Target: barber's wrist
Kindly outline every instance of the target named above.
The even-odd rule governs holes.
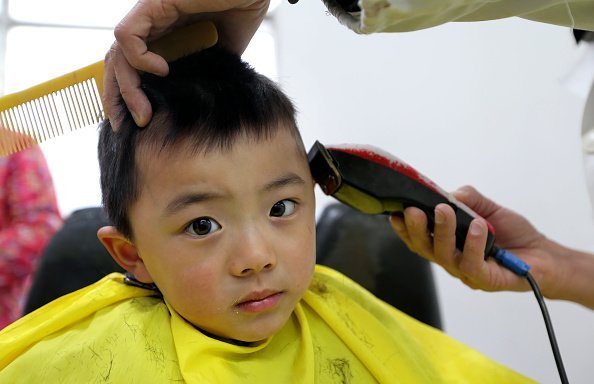
[[[572,249],[561,245],[547,238],[543,244],[543,250],[546,252],[548,260],[543,260],[542,266],[543,272],[542,283],[538,282],[544,296],[549,299],[573,301],[594,308],[594,292],[592,292],[592,277],[594,274],[594,255]]]
[[[560,299],[572,301],[586,306],[594,310],[594,254],[574,250],[566,248],[566,253],[560,256],[561,262],[559,266],[564,273],[560,278],[563,290],[560,291],[561,295]]]

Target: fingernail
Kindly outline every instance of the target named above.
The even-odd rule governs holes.
[[[483,228],[481,222],[477,220],[475,220],[471,222],[470,226],[469,231],[471,235],[476,236],[480,235],[483,230]]]
[[[443,224],[445,221],[445,216],[441,211],[436,208],[434,214],[435,216],[434,221],[435,219],[435,224]]]
[[[468,195],[468,193],[465,188],[460,188],[458,189],[452,193],[456,198],[459,198],[464,197]]]
[[[395,215],[392,215],[390,218],[391,223],[395,230],[400,231],[404,228],[404,226],[401,220],[401,218]]]

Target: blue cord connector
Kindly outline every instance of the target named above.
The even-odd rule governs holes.
[[[494,247],[493,251],[492,256],[505,267],[515,273],[521,276],[527,276],[530,266],[507,250]]]

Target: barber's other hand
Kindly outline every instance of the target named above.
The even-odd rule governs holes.
[[[147,50],[147,42],[164,35],[177,27],[201,20],[208,20],[215,23],[219,38],[219,45],[240,55],[244,51],[266,14],[270,0],[140,0],[115,28],[116,40],[105,57],[104,91],[103,98],[113,127],[116,131],[119,125],[117,107],[120,93],[138,126],[146,126],[152,117],[152,108],[146,96],[139,86],[140,82],[138,70],[164,76],[168,74],[168,64],[162,57]]]
[[[395,231],[398,235],[412,251],[440,265],[452,275],[460,279],[471,288],[489,291],[522,291],[530,289],[526,279],[518,276],[500,265],[492,258],[483,259],[487,236],[487,226],[484,219],[476,219],[472,222],[462,251],[456,249],[455,240],[456,217],[452,208],[446,204],[439,204],[435,210],[435,223],[433,237],[428,231],[426,215],[419,209],[412,207],[405,210],[403,216],[392,215],[390,220]],[[454,196],[490,223],[495,229],[496,244],[500,247],[508,250],[531,266],[530,272],[537,280],[544,295],[551,284],[550,280],[553,256],[549,251],[550,242],[529,223],[524,217],[489,200],[472,187],[466,186],[454,192]]]

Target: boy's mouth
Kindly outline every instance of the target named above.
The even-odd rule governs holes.
[[[234,306],[236,309],[247,312],[255,313],[265,311],[274,307],[280,300],[284,293],[283,291],[264,290],[262,291],[253,292],[246,296],[241,298]]]

